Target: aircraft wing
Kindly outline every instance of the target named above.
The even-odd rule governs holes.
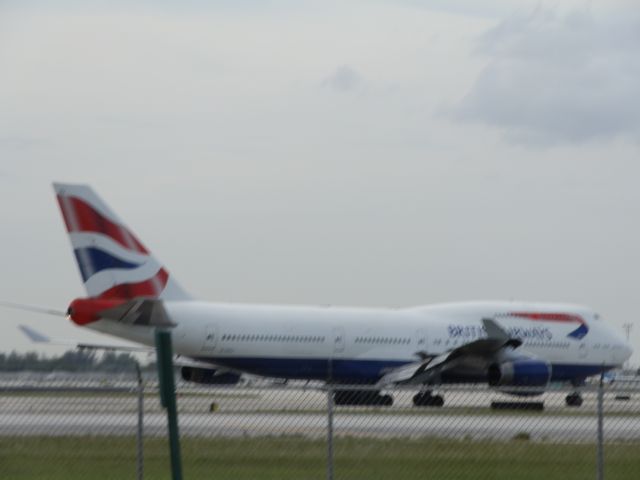
[[[117,344],[103,344],[82,342],[69,339],[53,339],[42,333],[30,327],[21,324],[18,328],[33,342],[36,343],[52,345],[67,346],[80,349],[93,350],[119,351],[130,352],[152,352],[153,348],[144,346]]]
[[[411,363],[390,371],[379,380],[377,385],[381,387],[392,384],[414,384],[427,383],[444,371],[454,367],[462,360],[469,357],[478,357],[491,358],[498,352],[507,347],[517,348],[522,344],[521,340],[511,337],[506,330],[493,319],[486,318],[482,320],[487,336],[471,342],[437,356],[421,352],[416,353],[422,359],[417,362]]]

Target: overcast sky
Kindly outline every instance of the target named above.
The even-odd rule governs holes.
[[[640,9],[635,1],[354,1],[348,2],[238,1],[21,1],[4,0],[0,12],[0,299],[65,308],[70,300],[84,293],[50,185],[53,180],[90,183],[195,296],[220,301],[388,306],[405,306],[471,299],[515,299],[589,304],[618,329],[632,321],[634,345],[640,350],[640,326],[637,321],[640,286],[640,55]],[[25,323],[57,338],[96,338],[60,319],[3,310],[0,351],[34,349],[15,328]]]

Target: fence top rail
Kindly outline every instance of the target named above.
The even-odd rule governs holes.
[[[184,394],[205,394],[209,392],[224,391],[246,391],[265,392],[274,391],[310,392],[363,391],[408,392],[417,392],[421,390],[432,390],[444,393],[466,392],[471,393],[519,393],[523,394],[540,393],[568,393],[575,392],[576,388],[568,385],[551,385],[542,392],[540,387],[491,387],[483,384],[423,385],[391,385],[383,388],[375,385],[350,384],[292,383],[268,383],[263,384],[235,385],[196,385],[181,383],[176,386],[176,392]],[[7,384],[0,384],[0,393],[29,393],[40,392],[63,393],[135,393],[139,387],[135,382],[117,385],[103,385],[75,382],[71,378],[68,382],[62,381],[57,381],[50,384],[44,383],[21,384],[17,382],[11,382]],[[614,383],[603,385],[603,392],[626,394],[640,393],[640,384],[619,384]],[[593,393],[598,391],[599,387],[598,383],[589,383],[576,389],[581,393]],[[145,392],[157,392],[158,388],[157,381],[145,381],[143,387]]]
[[[184,384],[177,387],[177,391],[183,393],[201,393],[209,391],[232,391],[236,390],[251,391],[288,391],[311,392],[344,391],[375,391],[398,392],[417,392],[421,390],[431,390],[439,392],[496,393],[569,393],[577,391],[584,393],[598,392],[599,384],[587,384],[577,388],[569,385],[553,385],[541,391],[540,387],[491,387],[487,385],[473,384],[441,385],[399,385],[382,387],[374,385],[348,384],[322,384],[306,385],[284,384],[246,385],[207,385],[193,386]],[[640,393],[640,385],[634,386],[626,386],[610,384],[603,387],[604,392],[611,393],[619,392],[632,393]],[[147,384],[145,388],[152,390],[157,389],[157,385]]]

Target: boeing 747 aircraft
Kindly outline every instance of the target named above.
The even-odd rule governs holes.
[[[338,390],[335,396],[335,403],[391,405],[392,397],[379,393],[387,386],[416,383],[424,387],[413,399],[416,406],[441,406],[445,400],[432,392],[441,383],[484,382],[508,392],[518,386],[531,387],[530,393],[541,394],[551,382],[570,382],[577,390],[566,398],[568,406],[582,404],[578,388],[587,377],[621,366],[633,351],[615,330],[589,308],[571,305],[506,301],[456,303],[393,309],[228,304],[204,302],[191,297],[149,250],[90,187],[82,185],[53,184],[88,297],[72,300],[67,316],[78,325],[149,346],[154,345],[154,328],[171,328],[175,352],[198,363],[181,369],[184,379],[202,383],[234,383],[243,372],[267,377],[320,380],[342,385],[366,383],[377,387],[369,391]]]

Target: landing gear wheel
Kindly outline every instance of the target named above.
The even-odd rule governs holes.
[[[436,407],[442,407],[444,404],[444,398],[440,395],[432,395],[431,392],[422,392],[416,394],[413,398],[413,402],[414,406],[421,407],[425,406]]]
[[[579,393],[573,393],[568,395],[567,394],[565,401],[567,406],[570,407],[580,407],[584,401]]]

